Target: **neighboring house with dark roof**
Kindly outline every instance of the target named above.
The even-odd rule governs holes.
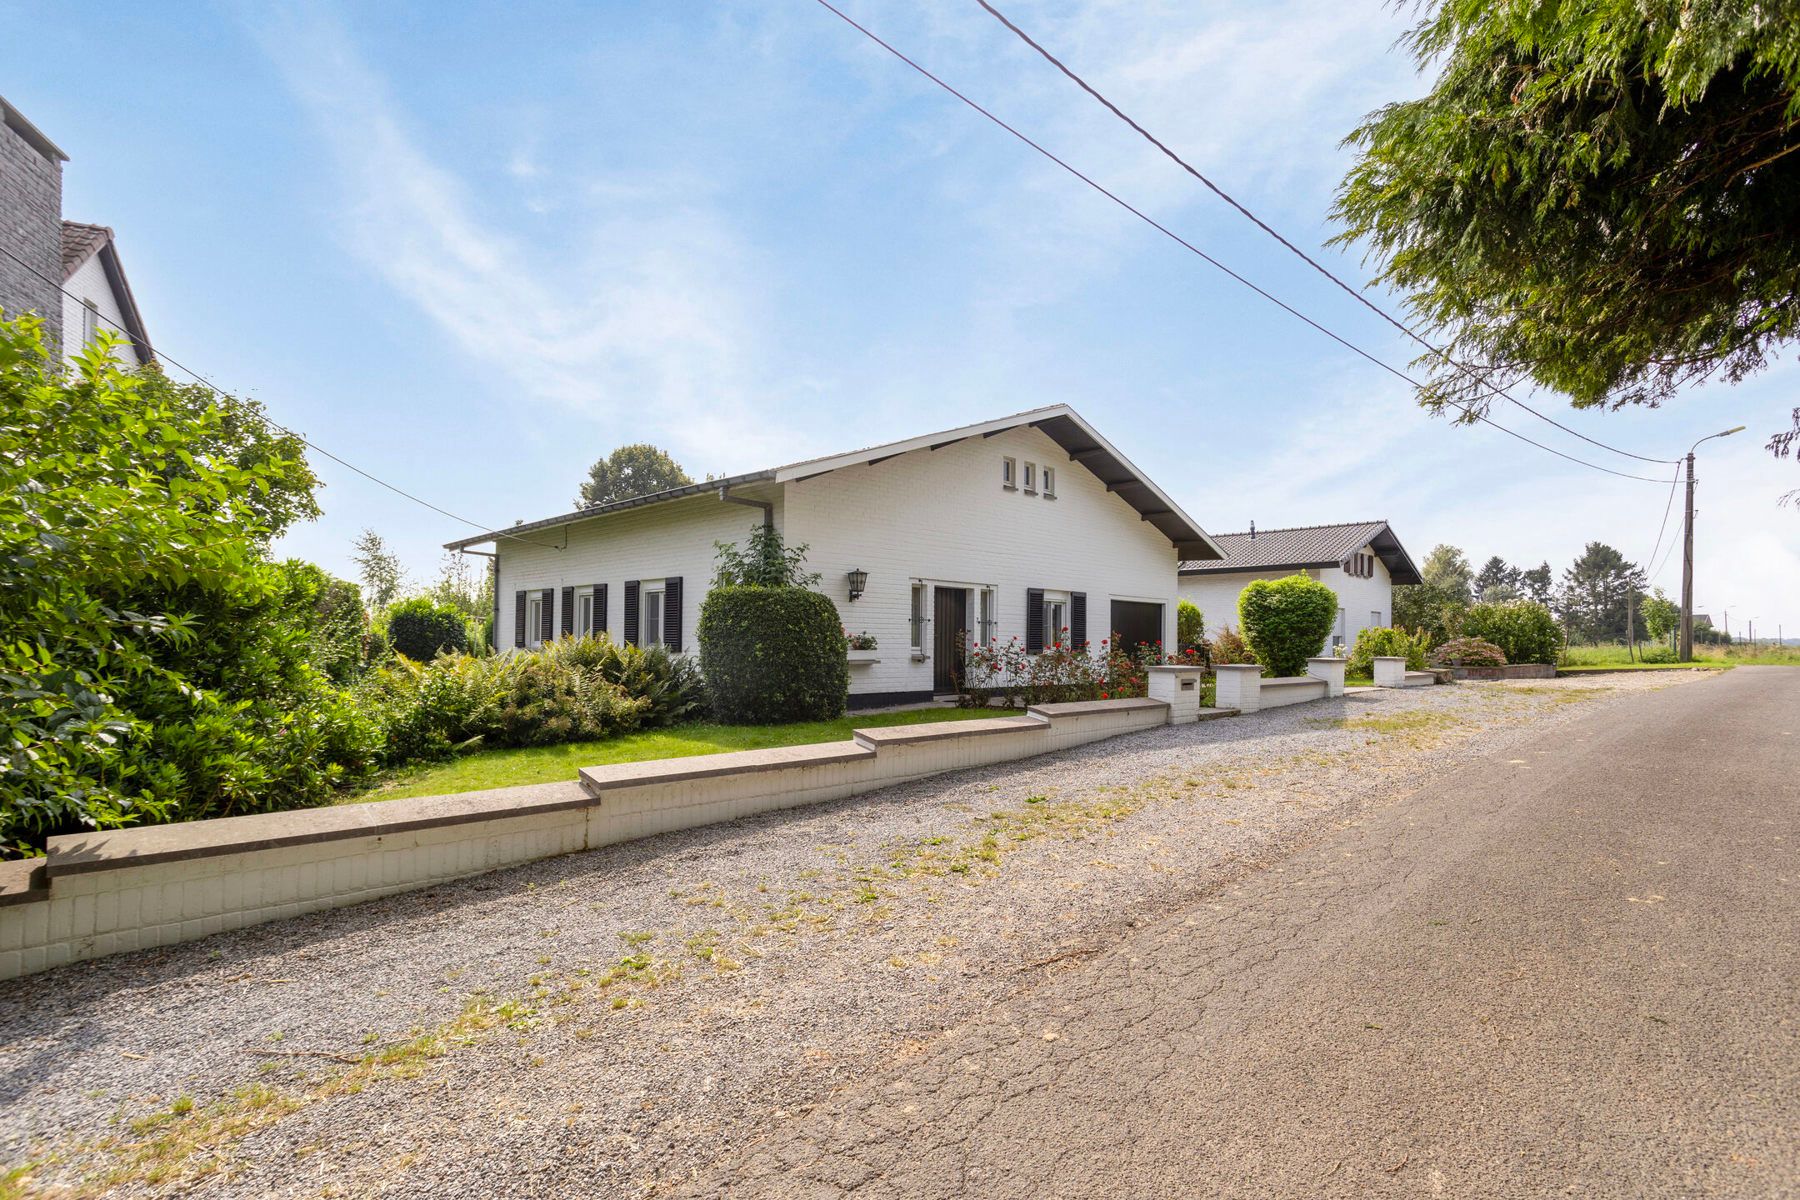
[[[1016,636],[1031,653],[1061,641],[1098,643],[1116,632],[1124,641],[1173,643],[1178,563],[1216,560],[1223,550],[1174,502],[1070,407],[1057,405],[852,452],[733,476],[492,531],[447,544],[452,551],[492,543],[496,556],[496,639],[501,649],[535,647],[556,637],[604,632],[624,641],[692,653],[700,607],[714,574],[717,542],[740,542],[763,520],[778,527],[789,545],[807,545],[806,567],[823,575],[819,590],[834,601],[845,629],[877,638],[874,651],[852,652],[851,707],[914,701],[949,692],[970,638],[1005,644]]]
[[[113,232],[109,227],[62,220],[62,169],[67,156],[4,98],[0,96],[0,249],[0,307],[9,317],[33,311],[44,319],[46,336],[65,359],[77,353],[103,330],[128,339],[114,354],[129,366],[152,362],[150,342],[121,262]]]
[[[1201,608],[1208,633],[1238,626],[1238,597],[1248,582],[1303,573],[1331,587],[1340,600],[1336,621],[1326,646],[1336,641],[1349,648],[1362,628],[1388,626],[1392,620],[1392,585],[1421,583],[1420,573],[1386,521],[1364,522],[1287,528],[1212,535],[1225,552],[1222,560],[1182,562],[1180,570],[1179,596]]]

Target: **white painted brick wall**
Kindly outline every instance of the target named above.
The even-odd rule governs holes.
[[[624,582],[680,576],[683,580],[683,650],[697,654],[696,632],[701,603],[714,575],[717,541],[742,543],[763,520],[759,509],[721,502],[713,493],[611,514],[559,529],[540,530],[519,536],[533,544],[503,538],[498,541],[499,562],[497,639],[502,650],[513,647],[515,594],[519,590],[556,589],[554,630],[561,632],[561,588],[608,584],[607,629],[616,640],[624,638]],[[769,485],[733,493],[748,498],[773,500],[776,525],[783,523],[779,486]]]
[[[1113,598],[1163,603],[1163,641],[1173,641],[1177,554],[1166,538],[1039,431],[1023,428],[785,484],[743,488],[737,495],[776,501],[775,517],[790,545],[808,544],[807,567],[823,576],[819,589],[835,602],[845,629],[877,635],[879,662],[850,668],[851,692],[928,692],[934,671],[930,661],[915,661],[910,649],[911,586],[915,580],[997,590],[999,640],[1024,636],[1027,588],[1087,593],[1089,639],[1097,643],[1109,633]],[[568,527],[566,550],[500,540],[498,641],[511,647],[516,591],[554,588],[561,606],[561,587],[608,583],[608,630],[622,637],[624,581],[678,575],[684,578],[684,646],[693,652],[700,605],[713,576],[717,541],[742,541],[762,517],[753,509],[724,504],[711,495],[609,515]],[[1056,499],[1001,488],[1001,459],[1008,456],[1056,469]],[[847,572],[858,567],[869,573],[867,592],[854,603],[848,599]],[[566,533],[558,528],[520,536],[561,547]],[[979,617],[978,596],[970,596],[971,633]]]
[[[1024,636],[1027,588],[1087,593],[1089,639],[1097,643],[1109,633],[1111,599],[1151,600],[1164,604],[1164,643],[1173,640],[1177,556],[1168,540],[1041,432],[1023,427],[987,438],[976,438],[786,485],[785,531],[790,541],[810,544],[809,564],[824,575],[823,590],[837,603],[846,628],[878,636],[880,662],[851,670],[853,692],[921,692],[932,688],[933,664],[914,661],[909,651],[911,587],[915,580],[998,589],[998,640]],[[1056,500],[1001,488],[1002,457],[1056,469]],[[855,603],[848,602],[846,575],[853,567],[868,571],[867,593]],[[980,613],[970,598],[971,633]]]

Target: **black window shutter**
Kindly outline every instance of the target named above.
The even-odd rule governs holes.
[[[1033,654],[1041,653],[1044,647],[1044,591],[1040,588],[1027,589],[1026,614],[1026,652]]]
[[[681,577],[666,578],[664,585],[664,642],[671,652],[680,652],[682,648],[682,614],[683,582]]]
[[[551,642],[554,637],[554,609],[555,589],[545,588],[542,592],[542,605],[539,634],[540,640],[545,643]]]
[[[1077,651],[1083,650],[1088,639],[1087,630],[1087,606],[1085,592],[1072,592],[1070,600],[1070,645]]]
[[[527,593],[522,590],[515,593],[515,634],[513,643],[514,647],[524,647],[526,643]]]
[[[593,591],[594,603],[594,632],[598,634],[607,632],[607,584],[594,585]]]
[[[634,580],[625,582],[623,624],[623,631],[625,642],[632,645],[639,644],[639,616],[640,586],[639,581]]]
[[[566,585],[562,590],[562,609],[561,632],[565,637],[574,633],[574,599],[575,587]]]

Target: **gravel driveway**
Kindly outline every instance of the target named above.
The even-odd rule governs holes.
[[[0,1163],[21,1170],[25,1194],[195,1195],[232,1197],[642,1195],[681,1180],[861,1074],[922,1052],[933,1036],[1107,944],[1126,926],[1239,878],[1321,832],[1404,796],[1446,765],[1476,755],[1530,756],[1533,736],[1571,714],[1692,680],[1695,674],[1660,673],[1366,693],[1234,719],[1135,734],[1047,757],[926,780],[858,798],[556,859],[378,902],[64,969],[0,986]]]

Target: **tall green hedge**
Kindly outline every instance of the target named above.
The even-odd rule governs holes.
[[[1556,663],[1563,643],[1562,630],[1547,606],[1533,601],[1519,600],[1510,602],[1477,604],[1469,609],[1463,621],[1462,632],[1465,636],[1482,639],[1499,647],[1510,663]]]
[[[803,588],[730,585],[713,587],[702,606],[698,628],[701,666],[715,715],[721,721],[744,724],[833,719],[845,712],[848,686],[847,646],[837,610],[827,597]]]
[[[1251,581],[1239,596],[1239,617],[1244,639],[1265,669],[1278,677],[1303,675],[1307,658],[1319,654],[1334,624],[1338,606],[1337,595],[1331,588],[1300,573],[1280,579]]]
[[[441,652],[465,653],[469,648],[465,617],[457,610],[422,597],[401,601],[388,611],[386,626],[388,638],[394,650],[418,661],[428,661]]]

